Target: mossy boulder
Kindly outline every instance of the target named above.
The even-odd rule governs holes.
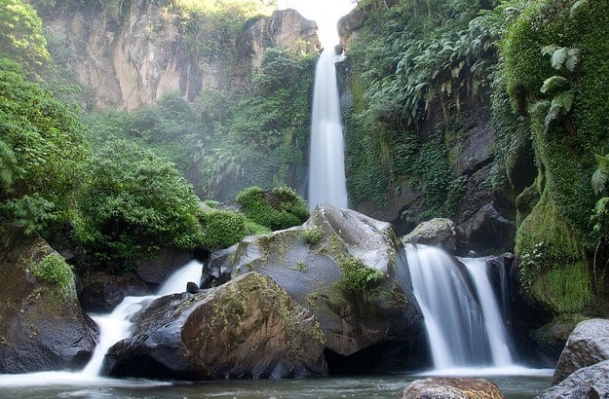
[[[307,222],[301,226],[262,236],[248,237],[229,249],[212,254],[204,269],[204,284],[211,285],[219,284],[251,271],[270,276],[300,304],[309,309],[317,316],[324,334],[327,349],[340,356],[347,357],[358,353],[368,348],[378,347],[374,358],[370,357],[369,366],[382,357],[383,351],[407,348],[422,331],[422,320],[412,293],[398,283],[405,272],[398,267],[399,244],[389,223],[377,221],[357,212],[325,204],[317,207]]]
[[[2,284],[0,291],[0,373],[20,373],[69,369],[79,369],[89,360],[96,345],[96,324],[82,311],[78,301],[72,272],[61,256],[52,249],[43,239],[36,235],[26,235],[20,227],[4,227],[0,232],[0,280]]]
[[[327,374],[327,366],[323,357],[324,336],[314,315],[299,305],[269,277],[256,273],[247,273],[220,287],[193,293],[177,294],[160,298],[134,317],[134,331],[131,337],[114,345],[106,355],[105,370],[109,375],[123,377],[170,378],[196,380],[237,378],[272,378],[322,376]]]
[[[504,396],[495,383],[484,379],[464,378],[426,378],[428,379],[416,380],[409,385],[404,391],[402,399],[434,398],[435,399],[504,399]]]

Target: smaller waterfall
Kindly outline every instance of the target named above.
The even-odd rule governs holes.
[[[173,273],[160,288],[157,295],[134,297],[125,297],[123,301],[109,314],[101,315],[90,315],[98,325],[100,330],[100,340],[91,359],[81,373],[85,377],[94,377],[100,375],[106,353],[113,345],[120,341],[129,337],[131,332],[130,329],[131,325],[130,316],[144,308],[154,300],[162,296],[183,292],[185,291],[186,285],[190,281],[200,283],[202,276],[203,265],[197,261],[192,261]]]
[[[316,67],[311,128],[311,137],[309,167],[308,203],[311,211],[319,204],[326,202],[341,208],[346,208],[348,205],[344,164],[344,148],[343,133],[335,66],[337,59],[334,48],[330,47],[322,52]]]
[[[503,367],[513,366],[509,340],[497,301],[490,282],[486,259],[459,259],[461,265],[441,250],[434,247],[406,245],[405,249],[412,288],[425,320],[426,331],[435,369],[451,369],[482,366]]]

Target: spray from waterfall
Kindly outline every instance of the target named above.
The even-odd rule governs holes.
[[[328,203],[345,209],[348,205],[344,164],[344,149],[343,130],[335,66],[337,57],[333,47],[324,50],[321,55],[316,68],[315,79],[311,128],[311,139],[309,165],[308,201],[310,210],[314,209],[317,204]]]

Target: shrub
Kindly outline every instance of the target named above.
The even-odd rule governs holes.
[[[201,217],[203,225],[203,246],[210,250],[214,250],[229,247],[237,243],[246,236],[246,232],[245,217],[242,215],[233,211],[213,211],[204,213]]]
[[[321,228],[317,227],[314,227],[310,229],[306,229],[302,231],[302,237],[306,243],[307,242],[310,245],[314,245],[318,243],[323,237],[323,232]]]
[[[32,264],[30,271],[33,275],[41,281],[47,284],[57,286],[62,296],[66,297],[72,290],[74,282],[71,267],[67,264],[62,256],[57,253],[52,253],[44,257],[40,262]]]
[[[250,219],[256,223],[274,230],[284,229],[302,224],[306,219],[308,213],[305,201],[295,193],[292,189],[285,187],[276,188],[268,192],[263,191],[261,188],[255,186],[246,189],[239,193],[237,197],[237,201],[242,207],[243,213]]]
[[[379,270],[367,267],[362,260],[348,255],[340,255],[336,260],[342,274],[342,279],[339,285],[340,289],[345,293],[349,295],[364,295],[378,283],[382,280],[383,275]]]

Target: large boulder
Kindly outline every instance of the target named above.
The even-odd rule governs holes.
[[[192,253],[182,250],[169,248],[160,250],[158,254],[153,258],[149,259],[142,259],[138,264],[136,274],[144,281],[149,284],[158,285],[165,281],[169,275],[178,269],[192,259]]]
[[[81,285],[78,296],[83,309],[88,312],[95,312],[104,313],[112,311],[127,296],[139,296],[151,294],[151,290],[147,284],[133,274],[119,275],[114,275],[102,272],[94,272],[89,274],[80,276]]]
[[[271,378],[321,376],[327,374],[327,366],[323,356],[324,336],[314,315],[300,306],[270,278],[257,273],[247,273],[220,287],[195,293],[176,294],[160,298],[134,317],[133,334],[129,339],[119,342],[109,350],[105,360],[105,370],[107,374],[119,377],[171,378],[195,380],[235,378]]]
[[[313,312],[318,318],[324,333],[327,348],[340,356],[350,356],[367,348],[379,346],[369,360],[368,367],[381,357],[383,350],[409,347],[422,330],[421,316],[411,291],[397,282],[404,273],[397,261],[399,254],[398,244],[392,228],[388,223],[380,222],[352,210],[342,209],[326,204],[317,207],[305,225],[263,236],[249,237],[227,250],[212,255],[205,268],[205,279],[208,284],[221,283],[246,272],[253,271],[270,276],[299,303]],[[380,278],[360,285],[355,289],[347,288],[357,280],[353,275],[360,272],[371,277],[376,274]]]
[[[0,301],[0,373],[20,373],[68,369],[80,369],[89,360],[96,345],[96,327],[94,322],[82,312],[77,298],[73,274],[61,256],[52,249],[43,239],[36,235],[26,235],[21,228],[8,227],[0,231]]]
[[[560,399],[564,398],[585,399],[592,399],[609,398],[609,359],[591,366],[580,369],[571,374],[559,384],[545,390],[542,394],[537,396],[536,399]]]
[[[591,319],[579,323],[570,335],[557,363],[553,378],[553,385],[558,384],[572,373],[579,369],[590,366],[609,359],[609,320],[605,319]]]
[[[402,399],[418,399],[422,398],[445,399],[505,399],[497,385],[485,379],[463,378],[428,378],[421,380],[416,380],[409,385],[404,391]]]
[[[457,233],[454,222],[452,220],[445,218],[436,218],[419,224],[412,232],[402,238],[403,243],[417,244],[421,244],[439,247],[450,253],[454,253],[456,249],[456,241]]]

